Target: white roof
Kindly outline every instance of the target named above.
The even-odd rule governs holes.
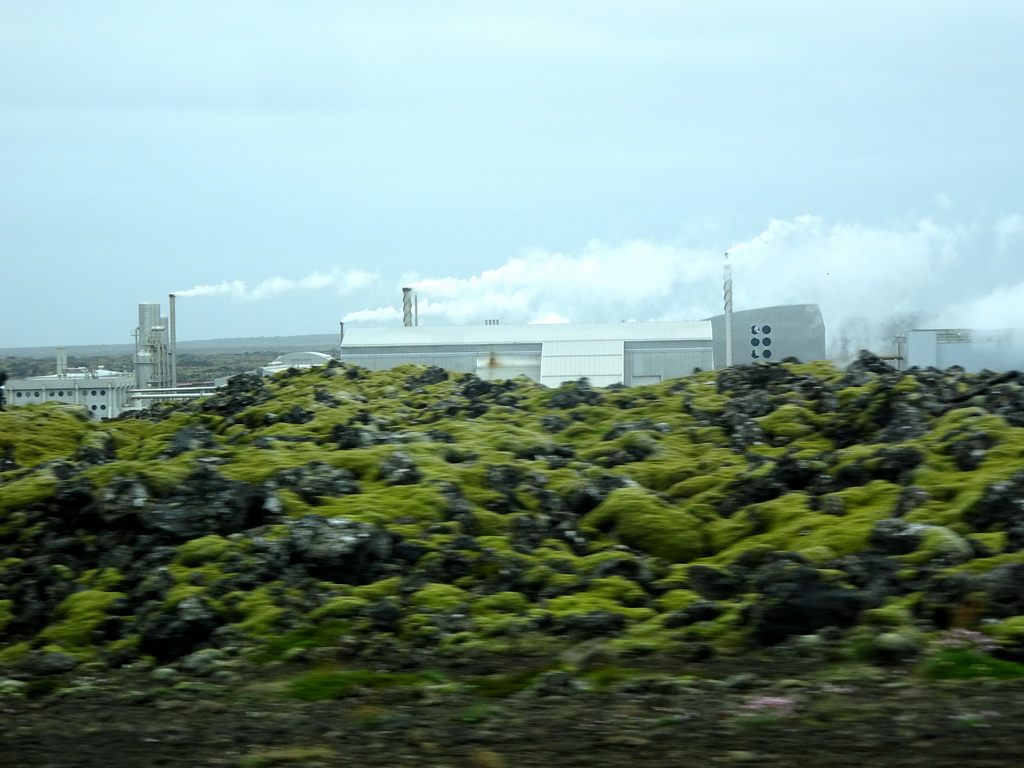
[[[48,374],[25,377],[20,379],[12,380],[12,382],[58,382],[67,380],[78,381],[95,381],[101,379],[132,379],[134,374],[104,369],[97,369],[90,371],[86,371],[78,369],[70,369],[64,375]]]
[[[636,322],[577,324],[572,323],[556,324],[392,327],[346,328],[342,347],[347,348],[365,346],[520,343],[539,343],[553,341],[596,341],[675,340],[712,341],[712,327],[710,321],[662,322]]]

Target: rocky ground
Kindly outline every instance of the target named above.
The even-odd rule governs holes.
[[[697,765],[855,767],[865,766],[1018,766],[1024,747],[1019,725],[1024,714],[1024,682],[929,683],[901,668],[885,669],[855,665],[815,665],[799,659],[761,656],[684,665],[670,659],[640,659],[627,678],[604,682],[594,691],[595,678],[556,672],[539,673],[529,688],[499,696],[480,694],[479,679],[509,678],[545,665],[542,659],[467,661],[451,668],[432,667],[429,681],[377,689],[359,686],[330,701],[303,701],[288,697],[288,683],[303,671],[295,667],[266,669],[237,675],[227,685],[168,671],[108,672],[69,681],[61,692],[4,698],[0,704],[0,756],[10,768],[58,768],[178,766],[391,766],[493,768],[524,766],[672,766]]]
[[[1024,712],[1024,378],[1016,372],[896,371],[866,352],[846,370],[792,361],[703,373],[647,387],[595,389],[582,379],[551,391],[525,379],[497,382],[415,365],[376,373],[339,363],[264,380],[244,374],[212,398],[97,424],[76,407],[48,404],[0,412],[0,764],[34,766],[149,765],[432,765],[436,766],[761,764],[766,765],[1014,765],[1022,752],[1014,726]]]

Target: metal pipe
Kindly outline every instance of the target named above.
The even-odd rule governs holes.
[[[171,293],[169,299],[170,351],[169,349],[170,361],[170,369],[171,387],[177,387],[176,364],[176,329],[175,306],[175,294]]]
[[[732,279],[731,266],[728,260],[728,251],[725,255],[724,278],[724,312],[725,334],[725,367],[732,367],[733,363],[733,312]]]

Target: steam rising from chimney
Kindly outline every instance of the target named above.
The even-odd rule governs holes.
[[[314,272],[301,279],[295,280],[279,277],[268,278],[251,289],[243,280],[226,281],[218,284],[199,285],[187,290],[176,291],[175,295],[181,298],[225,296],[236,300],[251,302],[273,297],[288,292],[316,290],[334,288],[339,295],[347,294],[370,287],[379,279],[378,275],[360,270],[343,270],[336,268],[328,272]]]

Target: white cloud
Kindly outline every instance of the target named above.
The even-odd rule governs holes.
[[[926,219],[875,226],[830,221],[810,215],[770,221],[763,231],[728,248],[734,277],[734,308],[817,302],[823,310],[830,348],[886,350],[892,333],[921,324],[953,322],[964,327],[1005,327],[1008,323],[992,324],[1000,317],[1017,317],[1024,328],[1024,259],[1012,274],[996,276],[977,269],[977,256],[993,230],[978,223],[967,225]],[[420,324],[469,324],[496,317],[504,324],[543,322],[569,318],[574,322],[600,322],[701,319],[722,312],[723,252],[718,250],[687,248],[634,239],[617,245],[593,241],[574,254],[534,249],[509,259],[506,263],[468,277],[437,277],[409,282],[417,291]],[[391,306],[349,314],[345,321],[377,323],[400,321],[400,312]],[[1024,218],[1007,215],[995,227],[1015,238]],[[996,288],[998,281],[1010,278],[1010,288]]]
[[[1024,329],[1024,280],[1012,284],[1000,286],[985,295],[967,300],[948,309],[941,314],[942,325],[949,327],[971,328],[983,330]]]
[[[1024,217],[1019,214],[1008,215],[1003,217],[995,224],[996,242],[1000,250],[1005,250],[1009,248],[1013,240],[1021,237],[1024,233]]]

